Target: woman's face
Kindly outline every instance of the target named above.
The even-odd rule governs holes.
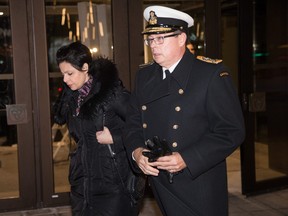
[[[60,63],[59,66],[61,72],[63,76],[63,81],[68,85],[70,89],[74,91],[79,89],[83,86],[85,82],[87,82],[89,78],[88,71],[88,64],[86,63],[83,65],[82,70],[83,71],[80,71],[75,68],[69,63],[64,61],[65,62]]]

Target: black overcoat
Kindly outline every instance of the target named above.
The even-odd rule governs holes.
[[[128,108],[125,138],[125,144],[129,155],[138,147],[145,147],[145,141],[156,135],[167,140],[171,149],[181,154],[187,166],[182,172],[174,176],[174,181],[170,185],[165,171],[161,171],[158,177],[149,178],[155,196],[164,215],[207,216],[224,216],[228,214],[226,159],[242,142],[245,136],[244,123],[240,103],[227,68],[222,63],[216,64],[199,60],[187,51],[173,72],[170,81],[162,78],[162,67],[154,63],[139,70],[136,76],[135,87],[132,94],[130,107]],[[136,163],[131,159],[133,166],[137,169]]]

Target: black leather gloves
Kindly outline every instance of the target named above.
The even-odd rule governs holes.
[[[169,147],[167,141],[164,139],[160,140],[158,136],[154,136],[152,140],[148,139],[146,143],[147,147],[150,151],[149,152],[147,151],[142,152],[143,155],[147,157],[149,162],[155,162],[159,157],[164,156],[171,155],[172,153],[172,152]]]
[[[156,162],[159,157],[164,156],[171,155],[172,153],[171,149],[170,149],[168,144],[166,140],[165,139],[161,139],[161,141],[158,136],[154,136],[152,140],[148,139],[146,143],[148,150],[151,150],[149,151],[143,151],[142,154],[147,157],[149,162]],[[178,174],[178,171],[177,173],[173,173],[166,171],[167,173],[168,179],[170,183],[173,183],[173,178],[174,174]]]

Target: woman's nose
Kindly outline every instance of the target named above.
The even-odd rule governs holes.
[[[63,77],[63,81],[66,83],[68,78],[67,77],[65,74]]]

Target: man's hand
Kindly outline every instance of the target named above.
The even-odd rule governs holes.
[[[158,158],[156,162],[154,162],[150,163],[150,166],[157,167],[157,169],[167,170],[167,171],[171,173],[175,173],[180,171],[187,167],[187,166],[181,155],[177,152],[173,152],[172,155],[165,156],[161,157]]]
[[[143,148],[137,148],[137,149],[132,152],[134,153],[132,153],[135,160],[135,161],[139,167],[143,172],[143,173],[147,175],[158,176],[159,172],[160,171],[156,168],[152,166],[152,163],[149,163],[147,157],[143,156],[142,152],[147,150]]]

